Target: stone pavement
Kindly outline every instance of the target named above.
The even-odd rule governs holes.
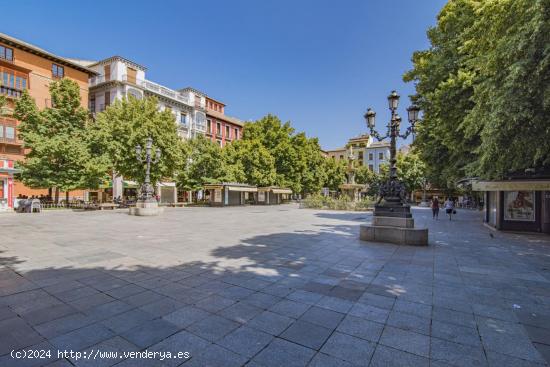
[[[319,211],[288,205],[275,207],[195,208],[168,209],[162,216],[153,218],[132,217],[122,212],[56,212],[0,216],[0,366],[22,366],[41,365],[64,366],[252,366],[544,366],[550,359],[550,236],[495,233],[483,226],[478,212],[460,210],[454,221],[432,221],[427,209],[414,209],[417,226],[430,226],[430,247],[420,248],[361,242],[357,239],[359,223],[372,219],[368,213]],[[133,359],[95,357],[97,352],[165,351],[189,353],[191,358]],[[12,359],[11,350],[51,350],[50,359]],[[87,351],[97,359],[58,358],[57,350]]]

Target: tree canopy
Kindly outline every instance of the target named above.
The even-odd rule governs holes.
[[[412,59],[414,67],[404,75],[404,81],[414,81],[416,86],[415,99],[424,112],[415,143],[427,168],[430,181],[442,187],[452,186],[454,181],[465,176],[478,176],[486,178],[499,178],[511,171],[550,164],[550,57],[550,3],[545,0],[451,0],[441,9],[436,26],[427,31],[431,47],[427,50],[415,52]]]
[[[169,110],[159,111],[157,99],[153,97],[138,99],[131,96],[127,98],[119,100],[98,115],[92,129],[93,153],[107,157],[110,167],[118,174],[141,183],[145,180],[144,164],[137,161],[136,156],[136,146],[140,145],[143,149],[148,136],[153,139],[153,154],[158,147],[161,151],[161,158],[159,162],[151,166],[151,182],[155,183],[165,178],[172,179],[177,171],[185,164],[185,149],[177,131],[177,127],[174,116]]]
[[[90,149],[91,142],[89,138],[90,121],[86,110],[81,106],[80,89],[77,83],[66,78],[50,83],[51,106],[39,111],[34,101],[26,90],[15,104],[14,117],[21,121],[18,128],[20,137],[24,142],[26,148],[30,149],[25,159],[19,166],[22,170],[21,179],[27,186],[35,188],[54,187],[67,192],[74,189],[95,188],[104,180],[106,171],[106,162],[103,157],[91,154]]]

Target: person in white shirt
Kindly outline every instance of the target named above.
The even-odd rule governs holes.
[[[449,217],[449,220],[452,220],[452,216],[454,211],[454,202],[450,199],[452,198],[448,197],[444,204],[444,207],[447,215],[448,213]]]

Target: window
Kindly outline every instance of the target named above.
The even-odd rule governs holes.
[[[372,162],[373,158],[373,153],[369,153],[369,160],[371,160]]]
[[[96,104],[95,97],[94,97],[90,99],[90,110],[91,112],[95,112],[96,110]]]
[[[8,139],[15,139],[15,129],[16,128],[7,126],[5,129],[5,137]]]
[[[0,45],[0,59],[8,60],[9,61],[13,61],[13,49],[6,47]]]
[[[212,132],[212,124],[210,119],[208,119],[207,122],[207,133],[211,134]]]
[[[379,152],[379,158],[378,156],[379,160],[383,160],[384,159],[384,155],[383,152]]]
[[[181,113],[180,116],[180,123],[184,125],[187,124],[187,115],[183,113]]]
[[[374,166],[371,164],[369,164],[368,169],[369,167],[369,171],[372,171],[370,172],[374,171]]]
[[[219,135],[221,135],[221,123],[218,122],[216,125],[216,133]]]
[[[339,159],[343,159],[344,157],[345,156],[341,155],[340,154]]]
[[[227,139],[231,138],[230,137],[230,127],[228,126],[226,126],[225,137]]]
[[[239,131],[236,127],[234,130],[234,139],[238,139],[239,137]]]
[[[358,158],[359,160],[363,160],[363,152],[361,151],[359,152],[358,153]]]
[[[52,74],[53,78],[63,78],[64,76],[64,67],[56,64],[52,64]]]

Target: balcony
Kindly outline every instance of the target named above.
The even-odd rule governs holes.
[[[174,90],[165,87],[161,85],[147,80],[138,79],[127,75],[123,75],[122,80],[126,82],[134,84],[148,91],[159,95],[165,97],[172,99],[185,104],[191,106],[189,99],[185,96]]]
[[[206,125],[204,124],[195,123],[193,126],[194,129],[198,131],[203,132],[203,133],[206,132]]]
[[[89,87],[93,87],[98,85],[107,81],[105,75],[98,75],[100,76],[96,76],[89,79]]]
[[[0,94],[7,96],[9,99],[9,97],[14,98],[20,98],[23,92],[22,90],[17,89],[5,86],[0,86]]]

